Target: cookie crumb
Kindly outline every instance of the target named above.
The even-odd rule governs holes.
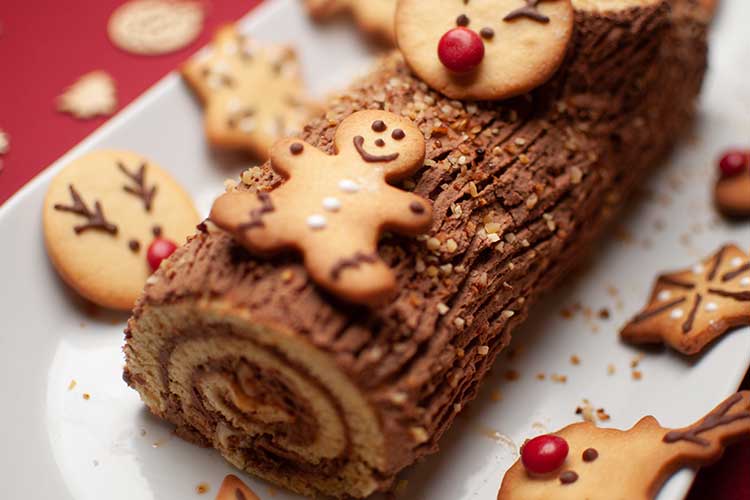
[[[581,362],[580,358],[576,355],[575,354],[570,357],[570,362],[572,365],[576,365],[576,366],[581,364]]]
[[[72,379],[69,384],[68,387],[68,391],[72,391],[76,386],[77,385],[77,381],[74,379]]]
[[[633,380],[641,380],[643,376],[641,371],[639,370],[633,370],[632,372],[632,376]]]
[[[535,378],[540,381],[544,381],[546,378],[546,377],[545,373],[541,372],[540,372],[536,374]]]
[[[632,368],[637,368],[644,357],[645,356],[641,353],[631,359],[630,366]]]
[[[203,482],[199,484],[198,484],[195,489],[197,494],[201,495],[206,493],[210,490],[210,486],[207,483]]]
[[[90,395],[89,393],[83,393],[82,397],[83,397],[84,400],[89,400],[91,396]]]
[[[598,313],[598,317],[603,320],[606,320],[610,319],[611,315],[610,311],[606,308],[601,308]]]
[[[599,420],[604,422],[610,420],[610,415],[602,408],[600,408],[596,410],[596,414]]]
[[[550,379],[554,382],[561,383],[566,383],[567,381],[567,377],[566,375],[556,374],[557,373],[550,375]]]
[[[593,406],[590,403],[588,399],[583,399],[581,405],[577,407],[575,413],[583,418],[584,421],[595,423],[594,410]]]
[[[607,373],[608,375],[612,375],[615,374],[616,369],[615,365],[610,363],[607,367]]]

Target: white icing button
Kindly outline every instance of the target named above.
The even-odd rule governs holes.
[[[355,193],[360,190],[360,186],[355,182],[349,179],[344,179],[339,182],[338,186],[341,190],[347,193]]]
[[[709,312],[713,312],[717,310],[718,310],[718,306],[716,303],[710,302],[705,305],[705,310]]]
[[[743,263],[743,259],[739,257],[736,257],[731,260],[731,266],[737,268],[735,267],[739,267]]]
[[[705,270],[704,266],[701,264],[696,264],[693,268],[692,270],[694,274],[702,274]]]
[[[672,311],[670,315],[673,319],[678,319],[682,317],[683,317],[684,313],[682,309],[676,309]]]
[[[239,121],[238,126],[241,131],[245,133],[251,133],[255,128],[255,120],[251,117],[244,117]]]
[[[669,290],[662,290],[658,295],[657,297],[659,301],[665,301],[671,298],[672,294]]]
[[[750,277],[743,277],[740,281],[740,285],[744,287],[746,287],[750,286]]]
[[[327,224],[327,219],[323,216],[318,214],[314,214],[307,218],[307,225],[312,229],[316,230],[320,230],[325,228]]]
[[[235,96],[233,96],[227,101],[226,108],[229,113],[235,113],[241,110],[242,106],[242,103],[240,99]]]
[[[341,207],[341,202],[337,198],[333,197],[326,197],[323,201],[323,206],[325,210],[332,212],[337,212]]]

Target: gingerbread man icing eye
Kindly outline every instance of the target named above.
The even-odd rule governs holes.
[[[430,86],[451,98],[469,100],[501,100],[527,92],[546,82],[554,73],[562,62],[573,31],[574,14],[571,0],[436,0],[428,2],[421,0],[399,0],[396,18],[396,31],[399,47],[412,70]]]

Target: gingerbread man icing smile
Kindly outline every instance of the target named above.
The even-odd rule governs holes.
[[[217,225],[233,233],[239,242],[252,252],[266,254],[289,248],[302,252],[310,276],[320,285],[344,299],[358,303],[376,303],[395,290],[395,280],[391,271],[377,255],[376,247],[380,234],[386,230],[407,234],[418,234],[428,229],[433,218],[430,202],[416,195],[402,191],[388,184],[408,176],[422,166],[425,153],[424,136],[408,119],[382,111],[362,111],[352,115],[341,123],[335,135],[336,155],[330,156],[311,145],[294,139],[285,139],[275,145],[271,153],[272,168],[288,180],[271,193],[228,193],[219,198],[212,209],[211,218]]]

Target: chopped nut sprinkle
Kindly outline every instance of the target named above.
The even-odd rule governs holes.
[[[444,315],[448,313],[450,309],[447,305],[441,302],[437,304],[437,309],[439,313],[439,314]]]
[[[422,427],[410,427],[410,431],[415,441],[419,444],[426,442],[429,438],[427,431]]]
[[[486,356],[489,352],[489,347],[485,345],[481,346],[480,345],[477,349],[478,354],[482,356]]]

